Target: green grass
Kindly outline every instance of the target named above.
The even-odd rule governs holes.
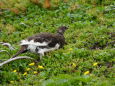
[[[4,66],[0,68],[0,82],[1,86],[13,86],[11,85],[20,86],[33,86],[31,85],[38,86],[93,86],[114,86],[115,82],[114,80],[115,54],[115,49],[114,51],[115,44],[113,43],[115,38],[115,29],[114,31],[115,26],[114,19],[115,21],[114,12],[114,4],[115,4],[113,0],[106,0],[101,2],[101,0],[96,0],[98,1],[92,0],[93,1],[87,0],[71,0],[66,3],[60,1],[58,4],[60,6],[56,7],[54,2],[52,2],[53,7],[50,9],[46,9],[32,3],[26,4],[26,10],[27,11],[16,14],[7,9],[3,9],[2,15],[1,13],[0,16],[0,42],[7,42],[11,43],[15,48],[16,46],[16,50],[10,51],[7,47],[0,45],[0,50],[7,50],[10,54],[10,56],[3,52],[0,53],[0,59],[3,60],[8,59],[16,53],[19,49],[20,48],[19,43],[21,40],[33,35],[34,34],[42,32],[48,32],[55,33],[58,27],[62,25],[67,26],[69,26],[69,28],[65,33],[64,35],[66,39],[67,45],[64,46],[64,48],[54,51],[51,52],[46,54],[40,62],[32,66],[28,65],[34,61],[26,60],[18,60],[5,65]],[[21,55],[24,56],[29,56],[36,59],[40,57],[39,56],[35,54],[29,52]],[[42,69],[38,68],[38,64],[39,65],[44,67],[44,69]],[[27,71],[26,68],[31,68],[31,70]],[[83,74],[89,71],[89,74]],[[94,63],[98,63],[98,64],[94,66]],[[13,70],[17,70],[17,72],[13,72]],[[24,75],[25,72],[27,72],[27,75]],[[36,75],[34,72],[37,71]]]

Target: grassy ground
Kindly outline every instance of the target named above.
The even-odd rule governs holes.
[[[102,2],[102,0],[91,0],[93,1],[87,0],[70,0],[66,3],[60,1],[57,7],[57,3],[52,2],[53,8],[49,9],[42,8],[40,5],[36,5],[32,3],[26,2],[27,0],[22,4],[14,5],[16,2],[10,5],[4,5],[4,9],[1,9],[0,16],[0,42],[8,42],[12,44],[17,50],[10,51],[7,47],[0,45],[0,50],[7,50],[10,54],[10,56],[3,52],[0,53],[0,59],[4,60],[9,58],[15,54],[18,50],[20,46],[19,45],[19,41],[34,34],[42,32],[48,32],[55,33],[58,27],[62,25],[70,27],[65,33],[65,37],[68,44],[63,47],[65,48],[51,52],[44,56],[40,63],[34,64],[33,61],[27,60],[20,60],[12,62],[0,68],[0,82],[1,86],[33,86],[31,85],[38,86],[93,86],[114,86],[115,82],[114,80],[115,76],[114,74],[115,70],[113,69],[115,66],[114,64],[115,60],[115,49],[114,51],[115,43],[115,29],[114,31],[115,26],[114,19],[115,21],[114,12],[115,6],[114,0],[106,0]],[[17,13],[9,9],[5,9],[13,5],[15,7],[13,8],[23,7],[24,11],[20,10],[21,11]],[[29,53],[21,54],[24,56],[29,56],[33,58],[37,58],[40,56],[27,52]]]

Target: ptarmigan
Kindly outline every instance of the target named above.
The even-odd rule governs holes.
[[[22,53],[24,53],[28,51],[39,54],[40,56],[40,60],[42,57],[43,55],[44,57],[44,53],[58,49],[63,47],[66,42],[65,41],[64,35],[63,35],[66,29],[68,29],[68,28],[64,26],[60,26],[62,27],[58,27],[60,28],[58,29],[56,34],[48,33],[40,33],[28,38],[24,40],[22,40],[20,46],[21,44],[21,49],[16,53],[17,54],[13,56],[13,58],[17,56]]]

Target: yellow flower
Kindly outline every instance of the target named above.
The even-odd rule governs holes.
[[[39,72],[35,71],[34,70],[34,74],[37,74]]]
[[[83,75],[87,75],[91,72],[87,71],[83,73],[85,74]]]
[[[17,70],[13,70],[13,72],[17,72]]]
[[[74,63],[72,63],[72,67],[75,68],[76,66],[76,64]]]
[[[44,67],[39,65],[38,66],[39,69],[44,69]]]
[[[30,63],[29,66],[32,66],[36,64],[33,62],[34,63]]]
[[[72,51],[74,49],[70,48],[69,51]]]
[[[31,69],[32,68],[27,68],[26,71],[30,71]]]
[[[10,81],[11,84],[15,83],[13,82],[15,81]]]
[[[97,66],[98,64],[96,61],[94,64],[93,62],[93,66]]]
[[[24,72],[23,76],[24,74],[24,76],[27,75],[27,72]]]

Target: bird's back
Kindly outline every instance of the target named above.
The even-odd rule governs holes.
[[[28,46],[28,50],[30,50],[32,52],[38,52],[38,50],[45,49],[49,49],[54,47],[54,49],[57,45],[58,43],[59,47],[57,48],[63,47],[63,46],[65,42],[64,37],[63,36],[58,34],[44,33],[39,33],[41,34],[37,34],[33,36],[21,41],[21,45],[27,45]]]

